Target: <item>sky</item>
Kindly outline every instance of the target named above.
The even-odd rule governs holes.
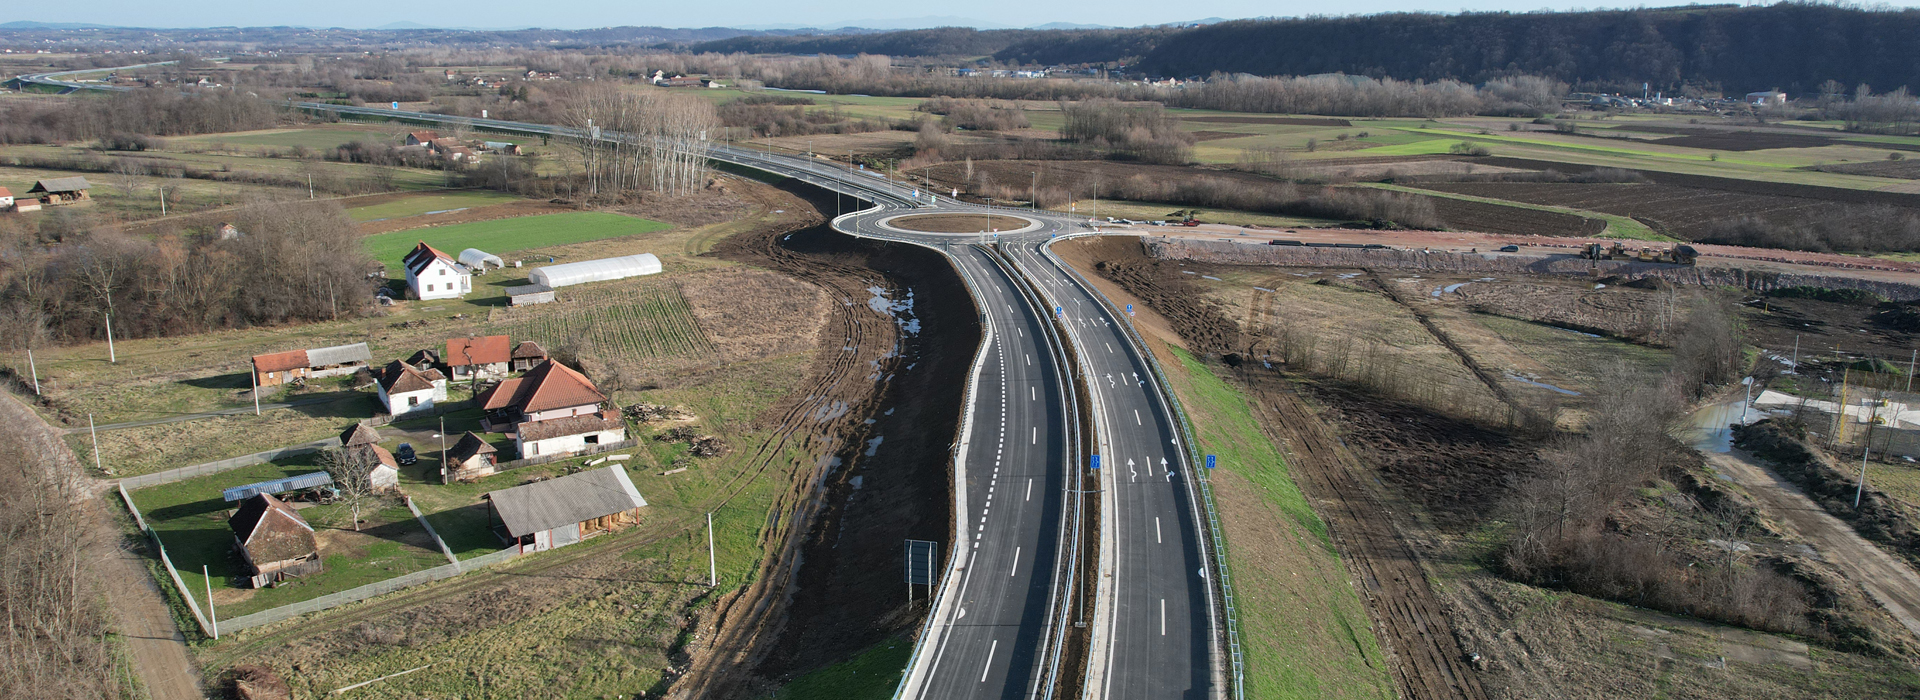
[[[1192,0],[1177,3],[1143,0],[1055,0],[1041,4],[1025,0],[978,0],[974,2],[908,5],[870,0],[719,0],[697,3],[637,2],[630,0],[575,0],[553,4],[482,0],[334,0],[323,2],[261,2],[257,0],[190,0],[185,3],[156,3],[149,0],[89,0],[85,17],[35,18],[44,21],[74,21],[137,27],[288,26],[371,28],[398,22],[413,22],[427,26],[492,28],[527,27],[574,29],[614,26],[731,27],[780,25],[825,26],[931,16],[956,17],[1015,28],[1057,22],[1118,26],[1136,26],[1218,18],[1286,17],[1319,14],[1364,14],[1399,11],[1425,12],[1570,10],[1612,7],[1679,5],[1685,2],[1621,3],[1613,5],[1535,0],[1479,0],[1469,5],[1453,0],[1350,0],[1337,5],[1309,0]],[[1920,0],[1897,0],[1892,6],[1920,6]]]

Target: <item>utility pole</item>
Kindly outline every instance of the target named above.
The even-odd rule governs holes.
[[[717,588],[717,560],[715,552],[713,527],[712,520],[712,512],[707,512],[707,519],[709,542],[710,574],[710,587]]]
[[[1792,367],[1793,373],[1798,374],[1798,348],[1800,341],[1800,334],[1796,334],[1794,344],[1792,363]]]
[[[313,183],[313,176],[310,172],[308,175],[309,185],[309,199],[315,199],[315,193]]]
[[[111,324],[111,316],[109,312],[105,317],[106,319],[106,329],[107,339],[109,346],[110,364],[117,364],[117,356],[114,347],[114,342]]]
[[[31,349],[30,340],[27,349],[27,355],[29,360],[30,370],[33,379],[34,389],[36,396],[41,395],[41,391],[37,376],[37,370]]]
[[[159,193],[159,198],[163,217],[167,216],[167,209],[164,189],[164,185],[158,185]]]
[[[1908,377],[1906,384],[1906,392],[1911,393],[1912,389],[1913,376],[1915,369],[1916,360],[1920,360],[1920,349],[1916,349],[1910,357]]]
[[[93,453],[94,459],[96,463],[96,471],[104,473],[98,448],[97,433],[94,421],[93,416],[90,412],[88,415],[90,436],[92,441]]]
[[[208,609],[208,620],[211,627],[212,635],[215,640],[219,640],[217,621],[211,589],[211,580],[207,564],[203,564],[203,576],[206,586]]]
[[[1037,172],[1030,172],[1031,177],[1030,188],[1030,212],[1037,213]]]
[[[257,365],[250,365],[250,378],[252,385],[252,391],[256,412],[256,416],[260,416],[261,412],[259,397],[259,387],[257,379]]]

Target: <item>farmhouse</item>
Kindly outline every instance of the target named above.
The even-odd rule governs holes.
[[[512,366],[513,371],[528,371],[549,359],[547,353],[536,341],[523,341],[514,348],[511,354]]]
[[[595,413],[547,420],[521,423],[516,431],[516,446],[522,458],[571,454],[596,449],[603,445],[612,445],[626,440],[625,422],[617,411],[608,410]]]
[[[14,196],[9,189],[0,186],[0,211],[8,210],[12,208],[14,203]]]
[[[403,258],[409,294],[414,298],[424,300],[458,298],[471,291],[470,273],[452,257],[421,241],[416,247]]]
[[[568,367],[548,359],[521,377],[503,381],[478,397],[487,416],[483,424],[490,430],[504,427],[515,434],[517,450],[521,458],[567,454],[583,451],[626,440],[625,423],[616,411],[601,411],[600,404],[608,399],[589,379]]]
[[[252,361],[255,385],[263,387],[274,386],[297,380],[351,374],[369,365],[372,356],[365,342],[347,345],[272,353],[253,356]]]
[[[521,552],[536,552],[568,545],[589,537],[638,523],[641,517],[640,509],[648,505],[632,483],[622,466],[615,466],[487,493],[490,512],[500,524],[496,531],[509,546],[518,546]]]
[[[427,146],[439,138],[437,132],[429,130],[410,132],[407,136],[405,142],[405,146]]]
[[[468,431],[461,438],[447,453],[446,465],[442,475],[443,483],[474,480],[495,473],[497,464],[497,449],[473,432]]]
[[[511,356],[511,345],[509,337],[505,335],[452,338],[447,340],[447,351],[444,357],[454,380],[463,380],[503,378],[508,375]]]
[[[361,422],[357,422],[340,435],[341,449],[351,457],[369,459],[374,465],[369,473],[369,482],[375,490],[397,489],[399,464],[392,453],[379,445],[380,437],[375,429]]]
[[[31,195],[40,194],[40,199],[47,205],[59,205],[77,203],[90,200],[90,185],[84,177],[74,176],[37,181],[27,194]]]
[[[378,395],[390,415],[397,416],[415,412],[431,410],[435,401],[447,401],[446,378],[437,370],[422,371],[397,360],[388,364],[379,375],[376,382]]]
[[[235,536],[236,546],[246,563],[246,573],[252,586],[257,588],[279,583],[288,579],[321,572],[322,564],[314,532],[311,526],[283,501],[269,494],[262,493],[245,500],[228,520]]]

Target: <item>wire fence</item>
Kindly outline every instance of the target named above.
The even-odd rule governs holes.
[[[270,624],[302,615],[317,612],[415,586],[456,576],[468,571],[511,560],[521,555],[517,546],[462,561],[428,569],[271,609],[220,621],[221,628],[229,632]]]
[[[117,489],[123,501],[143,534],[147,535],[170,579],[204,634],[210,637],[214,633],[208,617],[202,612],[191,593],[179,575],[157,533],[148,526],[142,514],[134,503],[123,485],[118,485]]]
[[[252,454],[143,475],[123,478],[118,483],[123,488],[140,489],[228,471],[298,455],[311,453],[339,445],[339,438],[333,437],[309,443],[273,449]]]

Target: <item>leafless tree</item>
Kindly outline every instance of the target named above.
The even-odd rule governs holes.
[[[335,448],[322,451],[318,465],[333,478],[334,486],[339,491],[339,501],[351,514],[354,530],[359,532],[362,510],[374,507],[382,497],[372,484],[371,477],[373,471],[381,465],[373,450],[362,448]]]

